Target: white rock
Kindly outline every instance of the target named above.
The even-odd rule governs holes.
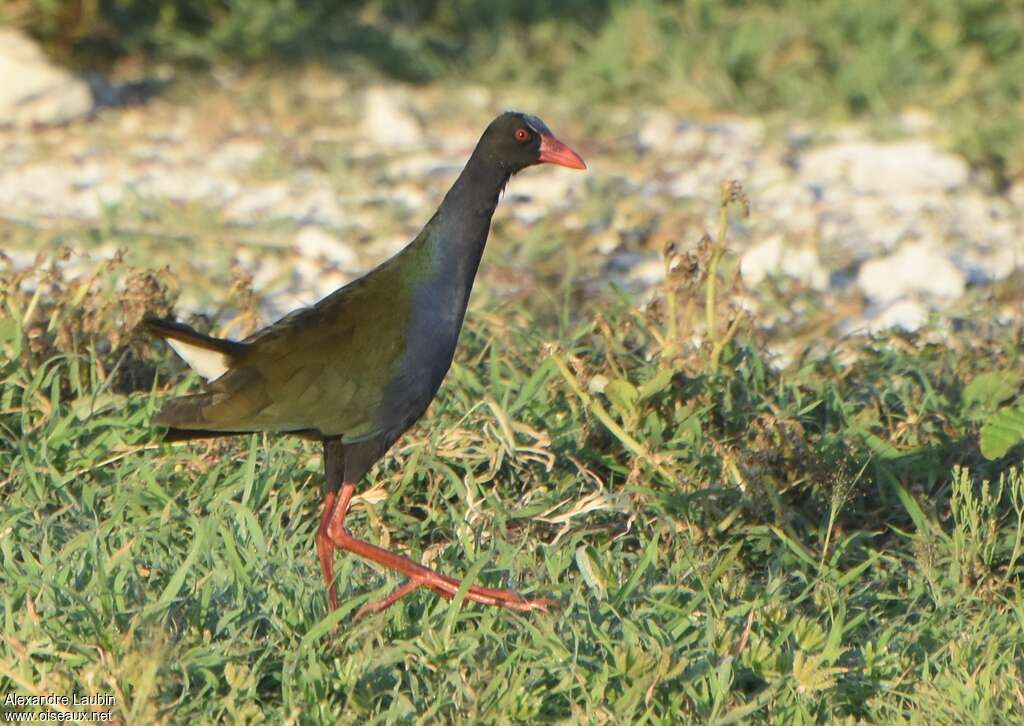
[[[963,158],[942,152],[929,142],[920,139],[886,143],[859,141],[842,142],[813,150],[803,155],[799,162],[800,174],[806,184],[826,185],[847,181],[857,192],[887,194],[892,193],[937,192],[954,190],[968,182],[969,166]]]
[[[784,252],[781,262],[781,269],[783,273],[798,280],[802,283],[816,290],[825,290],[829,287],[830,277],[829,273],[821,263],[817,252],[809,244]]]
[[[1007,192],[1007,196],[1011,203],[1019,210],[1024,211],[1024,180],[1019,180],[1012,184]]]
[[[23,127],[39,124],[62,124],[88,115],[93,110],[93,99],[87,84],[51,63],[33,41],[14,29],[0,27],[0,125]]]
[[[531,225],[542,219],[545,215],[547,210],[543,207],[527,199],[512,200],[516,203],[512,206],[512,216],[518,221],[526,225]]]
[[[141,179],[136,183],[134,191],[143,196],[168,199],[181,202],[201,200],[205,203],[214,206],[236,195],[240,189],[237,182],[212,175],[201,168],[177,167],[171,167],[160,169],[154,169],[152,173]]]
[[[590,240],[589,244],[598,252],[603,255],[611,255],[621,244],[621,239],[618,232],[609,227],[589,234]]]
[[[460,93],[461,101],[470,108],[477,109],[484,109],[491,103],[492,95],[490,90],[487,86],[476,84],[468,84],[463,86]]]
[[[642,288],[649,288],[662,283],[665,277],[665,264],[663,258],[659,255],[645,260],[634,266],[630,269],[627,276],[628,280]]]
[[[264,144],[254,140],[234,139],[223,143],[208,157],[207,164],[213,169],[224,172],[234,172],[243,171],[256,162],[267,151]]]
[[[367,257],[374,259],[385,260],[397,253],[410,243],[410,239],[404,237],[391,236],[387,237],[375,238],[366,248]]]
[[[936,122],[932,113],[925,109],[917,107],[909,107],[901,111],[898,117],[899,123],[907,133],[915,135],[923,135],[932,132],[936,126]]]
[[[757,286],[767,277],[778,270],[782,254],[783,239],[781,235],[775,235],[759,243],[754,245],[743,253],[740,263],[741,273],[744,281],[749,287]]]
[[[671,196],[680,199],[697,198],[708,185],[707,181],[688,169],[682,169],[668,184],[666,190]]]
[[[571,192],[584,182],[583,175],[571,170],[548,167],[544,169],[544,173],[524,174],[517,177],[509,188],[513,194],[519,197],[525,197],[538,204],[549,207],[566,203],[571,201]]]
[[[780,273],[798,280],[805,285],[817,290],[826,290],[829,285],[829,273],[821,263],[817,253],[811,246],[786,247],[781,235],[773,235],[762,242],[748,248],[741,258],[740,264],[744,282],[750,287],[754,287],[763,281],[768,275]]]
[[[666,111],[655,111],[648,115],[641,125],[637,137],[642,148],[658,150],[670,148],[674,142],[676,134],[680,126],[680,121],[676,116]]]
[[[900,328],[908,332],[913,332],[919,329],[927,320],[929,314],[927,309],[919,303],[905,299],[896,301],[883,309],[869,321],[868,326],[869,330],[874,333],[882,332],[891,328]]]
[[[299,187],[302,191],[293,191],[292,196],[286,203],[281,204],[276,213],[289,218],[302,224],[312,224],[336,227],[344,225],[344,214],[337,194],[329,184],[323,182],[309,183],[303,182],[292,186]]]
[[[270,321],[278,320],[298,309],[307,307],[317,302],[317,297],[308,290],[301,293],[293,290],[287,290],[264,295],[263,304],[260,309]]]
[[[419,121],[410,108],[407,98],[395,88],[377,86],[366,90],[364,105],[365,113],[363,124],[364,132],[375,144],[389,148],[406,148],[419,145],[422,141],[422,131]]]
[[[976,246],[968,247],[960,251],[954,256],[958,267],[965,272],[969,283],[975,285],[983,285],[1004,279],[1014,272],[1024,264],[1024,239],[986,248]]]
[[[348,269],[358,265],[358,256],[350,246],[317,226],[308,225],[303,227],[296,238],[296,245],[301,255],[307,258],[324,258],[335,265],[343,269]]]
[[[249,187],[240,189],[239,193],[233,198],[223,211],[225,219],[232,222],[250,223],[261,217],[273,216],[272,211],[284,203],[288,198],[289,188],[284,182],[276,182],[266,185]]]
[[[282,275],[281,264],[275,256],[265,254],[265,250],[248,247],[243,245],[236,248],[234,256],[237,263],[252,275],[252,287],[264,294],[270,290],[277,280]]]
[[[391,188],[385,198],[389,204],[397,204],[411,210],[418,210],[426,205],[428,199],[422,188],[412,184],[400,184]]]
[[[77,166],[60,163],[42,162],[37,164],[0,170],[0,209],[2,213],[28,216],[65,216],[94,218],[101,212],[101,202],[111,203],[120,198],[122,190],[115,190],[114,194],[109,193],[113,185],[105,183],[101,188],[89,189],[89,174],[82,175]]]
[[[892,302],[909,293],[915,293],[938,298],[953,299],[963,295],[967,276],[948,259],[925,242],[908,243],[891,255],[870,260],[861,265],[858,275],[858,285],[867,297],[878,303]]]
[[[336,271],[326,271],[320,270],[311,280],[315,294],[318,300],[323,298],[345,285],[352,280],[354,276]]]
[[[730,149],[746,149],[758,146],[763,142],[765,134],[765,125],[760,119],[737,117],[722,119],[712,123],[708,128],[712,133],[723,151]],[[739,155],[745,157],[749,154],[743,153]]]
[[[10,262],[8,263],[2,258],[0,258],[0,265],[6,266],[9,264],[11,271],[23,270],[33,266],[36,261],[38,253],[33,250],[6,249],[3,253]]]
[[[435,173],[457,173],[461,171],[461,165],[450,164],[442,157],[433,153],[422,152],[403,155],[401,158],[396,159],[387,166],[389,174],[399,178],[411,177],[417,179],[421,179]]]

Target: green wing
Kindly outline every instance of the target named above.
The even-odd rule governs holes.
[[[308,308],[297,310],[242,342],[242,348],[234,354],[229,371],[208,385],[206,393],[169,400],[155,421],[176,428],[210,431],[291,431],[314,430],[328,436],[343,435],[347,440],[362,439],[378,433],[380,408],[385,387],[396,377],[403,356],[416,283],[430,269],[430,224],[412,244],[379,267]]]

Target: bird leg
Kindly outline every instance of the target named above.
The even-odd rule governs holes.
[[[335,506],[336,492],[329,491],[326,497],[319,527],[316,534],[315,541],[325,585],[328,589],[331,612],[338,608],[337,590],[333,572],[333,563],[334,545],[328,533],[328,529]]]
[[[356,614],[357,619],[363,615],[382,611],[419,587],[425,587],[450,600],[457,594],[461,586],[459,581],[423,566],[407,558],[367,542],[352,537],[343,524],[355,487],[354,483],[346,482],[342,486],[329,516],[325,511],[326,535],[333,547],[345,550],[407,576],[409,581],[381,600],[364,605]],[[527,599],[512,590],[500,590],[473,585],[466,590],[465,599],[483,604],[504,607],[522,612],[538,609],[545,610],[554,603],[546,598]],[[318,531],[317,544],[320,551],[321,538]],[[321,531],[325,528],[322,522]]]

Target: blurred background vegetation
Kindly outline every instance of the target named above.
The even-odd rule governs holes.
[[[824,120],[888,116],[911,105],[929,109],[938,117],[952,147],[989,172],[997,187],[1024,172],[1024,0],[759,0],[688,0],[684,2],[591,0],[501,2],[493,0],[430,0],[414,3],[384,0],[6,0],[2,20],[28,29],[57,55],[78,66],[101,67],[126,56],[193,65],[318,62],[354,73],[381,74],[416,82],[453,78],[537,84],[590,103],[628,99],[666,105],[678,112],[732,111]]]

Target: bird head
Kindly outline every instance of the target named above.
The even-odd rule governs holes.
[[[512,174],[532,165],[549,163],[576,169],[585,169],[586,165],[579,155],[555,137],[543,121],[535,116],[508,110],[493,120],[480,139],[475,154],[502,167]]]

